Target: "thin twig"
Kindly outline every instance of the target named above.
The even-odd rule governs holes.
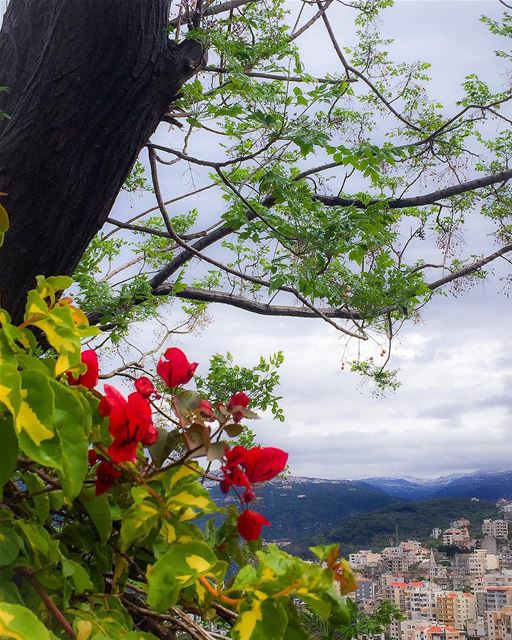
[[[31,585],[41,598],[49,611],[56,619],[62,627],[68,636],[74,640],[76,640],[76,636],[71,625],[64,616],[63,614],[33,574],[32,574],[27,570],[23,568],[19,568],[18,571]]]

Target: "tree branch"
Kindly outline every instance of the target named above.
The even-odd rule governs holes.
[[[422,206],[434,204],[440,200],[458,195],[496,184],[502,182],[506,182],[512,178],[512,169],[511,169],[479,178],[441,189],[424,195],[392,199],[374,199],[366,203],[358,199],[346,198],[316,194],[313,196],[315,200],[319,201],[328,206],[342,206],[346,207],[351,206],[362,209],[366,209],[370,206],[379,203],[386,204],[389,209],[398,209]]]
[[[319,315],[307,307],[268,304],[240,296],[217,290],[210,290],[193,287],[189,287],[175,294],[179,298],[200,302],[225,304],[249,311],[258,315],[288,317],[307,318],[314,318],[318,319]],[[348,320],[358,320],[363,319],[360,313],[352,313],[341,309],[323,308],[318,309],[325,317]],[[173,292],[172,285],[163,284],[154,290],[154,295],[167,295]]]
[[[204,160],[190,156],[178,150],[151,143],[147,145],[148,149],[159,150],[175,155],[178,158],[190,162],[190,163],[213,168],[218,169],[256,158],[260,154],[270,148],[277,140],[273,138],[271,138],[264,146],[252,153],[225,161],[219,162]]]
[[[433,291],[452,281],[471,274],[480,269],[487,264],[507,253],[512,251],[512,244],[508,244],[497,251],[461,269],[435,281],[429,284],[429,288]]]
[[[268,304],[240,296],[221,291],[209,290],[193,287],[189,287],[175,294],[179,298],[200,302],[225,304],[249,311],[258,315],[305,318],[318,318],[318,314],[313,313],[308,307]],[[487,264],[512,251],[512,244],[508,244],[495,252],[427,285],[431,291],[435,291],[446,284],[472,274],[482,268]],[[350,320],[365,320],[366,316],[355,310],[337,308],[320,308],[322,315],[332,318]],[[153,291],[154,295],[168,295],[174,292],[171,284],[162,284]],[[398,310],[397,305],[390,305],[377,311],[375,315],[383,315]],[[439,265],[429,265],[435,268]]]
[[[388,199],[373,199],[368,204],[356,199],[320,195],[316,194],[312,197],[328,206],[353,206],[357,208],[365,209],[372,204],[385,203],[391,209],[396,209],[429,205],[443,199],[502,182],[506,182],[512,178],[512,169],[501,172],[459,184],[427,194],[408,198]],[[185,249],[179,254],[167,265],[160,270],[151,280],[151,284],[154,290],[163,283],[192,258],[193,253]],[[192,245],[194,252],[200,252],[231,234],[233,230],[229,225],[223,224],[212,231]],[[260,203],[266,207],[271,207],[275,202],[275,197],[268,196]],[[254,219],[254,215],[248,210],[247,215],[248,220]],[[301,179],[307,171],[293,179]]]
[[[386,107],[389,111],[410,128],[421,133],[421,128],[415,125],[399,113],[372,82],[362,73],[348,63],[337,41],[325,11],[324,11],[321,16],[325,26],[334,48],[346,72],[348,79],[350,72],[363,81]],[[317,0],[317,4],[321,11],[324,7],[321,1]]]
[[[289,39],[290,42],[294,40],[304,33],[308,29],[320,18],[321,18],[331,4],[332,4],[333,0],[327,0],[317,13],[300,28],[292,33]]]
[[[27,569],[20,568],[19,571],[23,577],[27,580],[42,599],[50,613],[52,613],[64,630],[68,636],[74,640],[76,640],[76,636],[71,625],[57,606],[35,577]]]
[[[214,6],[210,6],[205,10],[203,12],[203,17],[208,16],[217,15],[217,14],[230,11],[241,6],[255,2],[255,0],[230,0],[228,1]],[[173,19],[169,22],[169,26],[176,27],[179,23],[179,17]]]
[[[347,78],[340,79],[320,77],[312,77],[311,79],[307,79],[301,76],[287,76],[279,74],[256,71],[243,70],[243,74],[249,77],[254,77],[258,78],[275,80],[287,82],[299,82],[303,83],[312,82],[326,84],[342,84],[347,82]],[[225,74],[230,72],[228,68],[209,66],[201,70],[204,71]],[[349,82],[355,82],[355,79],[350,79]]]

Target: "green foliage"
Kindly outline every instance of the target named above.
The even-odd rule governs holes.
[[[252,367],[243,367],[234,363],[233,355],[229,352],[224,356],[217,354],[211,356],[208,374],[204,377],[196,375],[195,380],[198,391],[216,403],[227,403],[233,394],[240,390],[245,390],[251,398],[251,407],[256,410],[260,409],[264,411],[270,409],[275,420],[284,421],[284,414],[278,403],[281,397],[275,395],[274,391],[280,380],[278,370],[285,360],[282,352],[277,352],[266,359],[261,355],[258,364]]]
[[[92,374],[81,353],[81,340],[99,333],[88,325],[86,316],[61,292],[72,284],[69,278],[39,278],[35,289],[29,292],[24,321],[16,327],[5,312],[0,311],[0,427],[3,437],[0,473],[3,496],[0,506],[0,637],[43,640],[72,635],[84,640],[154,638],[144,620],[156,620],[194,625],[187,612],[215,619],[215,603],[231,607],[234,622],[230,637],[241,639],[274,637],[284,640],[305,636],[294,603],[297,598],[309,604],[320,616],[349,623],[350,617],[346,602],[334,586],[339,556],[333,546],[314,549],[320,560],[328,560],[326,567],[306,562],[270,545],[263,551],[259,539],[243,545],[237,531],[237,510],[219,507],[201,481],[208,475],[193,458],[224,459],[226,443],[213,437],[243,431],[233,410],[224,406],[214,415],[196,391],[163,389],[180,429],[159,426],[162,443],[151,445],[151,461],[141,446],[133,459],[122,448],[135,424],[134,438],[144,426],[143,414],[132,412],[148,401],[136,392],[135,405],[118,398],[107,419],[99,408],[101,395],[83,375]],[[282,357],[279,352],[250,369],[234,365],[232,357],[215,356],[208,376],[199,382],[202,393],[212,393],[217,401],[227,401],[240,384],[258,391],[251,406],[270,407],[280,417],[274,390]],[[243,418],[257,417],[248,407],[238,407]],[[227,575],[228,566],[235,561],[240,571]],[[168,462],[169,452],[179,449],[179,457]],[[215,431],[208,424],[215,419],[219,424]],[[38,343],[52,345],[45,351]]]
[[[360,637],[374,637],[386,632],[391,622],[395,620],[401,620],[405,618],[391,602],[382,602],[372,616],[358,610],[356,603],[348,599],[347,604],[351,614],[351,621],[347,624],[337,624],[323,620],[311,610],[307,609],[301,611],[301,617],[311,635],[319,640],[349,640]]]
[[[231,12],[212,14],[196,29],[181,16],[169,30],[177,42],[185,38],[200,41],[208,50],[211,63],[183,86],[172,110],[184,127],[173,126],[170,154],[159,148],[162,162],[173,165],[184,187],[171,195],[167,213],[176,233],[220,264],[210,264],[183,255],[184,244],[171,242],[161,215],[154,206],[126,221],[133,229],[114,229],[96,239],[76,272],[82,308],[110,328],[115,343],[127,336],[131,322],[167,315],[169,299],[187,291],[180,304],[193,328],[207,321],[208,302],[221,302],[266,313],[266,306],[302,307],[338,311],[342,317],[333,321],[354,336],[390,343],[403,324],[414,319],[431,297],[440,272],[454,275],[453,289],[457,294],[486,275],[484,270],[467,271],[480,252],[477,247],[466,250],[462,237],[474,210],[483,213],[489,234],[501,245],[512,240],[511,188],[506,181],[453,196],[432,197],[428,204],[406,205],[409,197],[510,168],[512,142],[505,110],[511,98],[510,87],[470,72],[460,80],[460,99],[448,106],[431,93],[429,63],[422,60],[404,62],[394,59],[395,43],[381,32],[381,15],[394,12],[392,0],[361,0],[346,8],[333,5],[356,40],[337,52],[338,65],[315,77],[307,70],[298,36],[312,6],[293,6],[282,1],[249,3]],[[388,370],[390,349],[384,354],[355,364],[352,369],[375,383],[378,394],[397,387],[396,371]],[[500,18],[481,18],[490,31],[501,39],[512,35],[509,10]],[[129,191],[148,188],[140,161],[125,184]],[[212,198],[196,198],[196,194],[211,188]],[[506,76],[506,67],[497,67],[496,81]],[[194,149],[207,149],[210,155],[196,158]],[[221,199],[225,207],[219,211],[211,204]],[[194,301],[191,288],[203,290]],[[497,56],[508,59],[511,54],[500,50]],[[320,19],[313,28],[325,28]],[[112,240],[121,232],[123,241]]]
[[[124,182],[123,187],[124,190],[131,193],[139,191],[153,191],[145,175],[145,167],[138,159],[134,165],[131,172]]]

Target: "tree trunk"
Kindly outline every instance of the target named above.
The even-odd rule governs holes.
[[[177,45],[169,40],[166,33],[170,0],[11,0],[0,35],[0,84],[9,88],[8,93],[0,93],[0,110],[8,113],[11,119],[0,121],[0,191],[8,195],[1,198],[9,214],[11,227],[0,250],[0,304],[18,320],[22,316],[26,292],[35,285],[35,275],[71,274],[90,241],[104,223],[117,195],[139,152],[157,126],[180,87],[202,63],[203,51],[200,44],[190,41]]]

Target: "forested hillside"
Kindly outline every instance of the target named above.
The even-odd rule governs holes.
[[[265,540],[288,539],[296,540],[308,536],[313,536],[333,529],[339,526],[349,517],[356,513],[373,511],[398,502],[393,498],[381,491],[362,482],[351,481],[321,480],[305,478],[278,479],[256,487],[258,509],[273,523],[265,531]],[[224,497],[216,484],[212,489],[216,500],[223,500],[226,505],[235,500],[232,496]]]
[[[408,539],[427,540],[430,536],[433,527],[447,528],[452,520],[464,516],[471,521],[471,535],[478,537],[481,533],[481,523],[483,519],[496,516],[496,508],[493,502],[482,500],[478,502],[463,498],[443,498],[438,499],[395,504],[371,513],[358,513],[346,520],[342,525],[327,532],[322,536],[314,537],[307,541],[310,544],[317,544],[321,540],[325,542],[339,542],[345,554],[364,548],[379,550],[388,545],[394,540],[397,526],[400,540]]]

